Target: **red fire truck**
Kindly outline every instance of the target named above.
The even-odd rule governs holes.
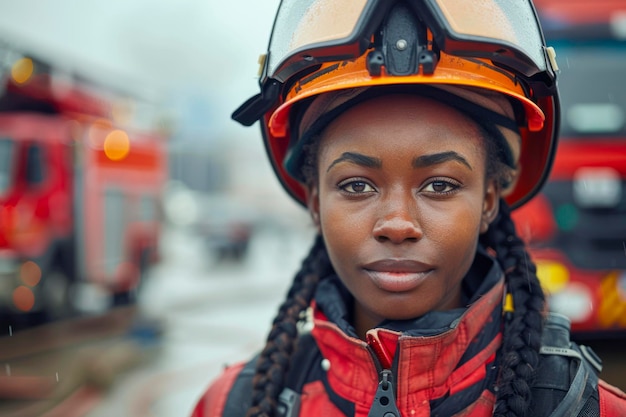
[[[561,93],[562,113],[560,142],[551,176],[543,192],[515,213],[520,232],[532,244],[540,278],[549,295],[551,309],[569,316],[572,321],[572,329],[579,337],[626,336],[626,82],[626,4],[621,0],[534,0],[543,23],[547,43],[555,47],[560,68],[559,84]]]
[[[128,119],[128,100],[92,83],[65,75],[61,76],[47,63],[6,50],[0,57],[13,57],[4,66],[0,81],[0,307],[5,315],[40,312],[56,317],[131,300],[150,264],[157,260],[161,218],[160,200],[167,172],[165,140],[157,129],[135,129],[119,120]]]

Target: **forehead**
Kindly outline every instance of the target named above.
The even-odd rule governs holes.
[[[334,150],[339,151],[346,148],[357,149],[374,154],[390,146],[399,153],[409,151],[413,153],[425,153],[443,150],[456,150],[481,156],[485,154],[485,145],[482,132],[477,123],[458,111],[442,103],[423,97],[407,95],[391,95],[374,98],[357,104],[346,111],[331,122],[321,134],[320,157],[326,152]]]

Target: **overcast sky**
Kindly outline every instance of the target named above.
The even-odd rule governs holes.
[[[197,0],[0,0],[0,36],[61,65],[109,83],[130,85],[132,89],[150,97],[167,97],[172,103],[185,108],[195,102],[200,108],[209,105],[213,119],[220,123],[226,120],[237,105],[258,91],[257,80],[258,56],[265,52],[278,0],[241,0],[235,1]],[[210,105],[205,102],[205,97],[210,97]]]

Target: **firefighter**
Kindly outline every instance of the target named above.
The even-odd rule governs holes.
[[[569,342],[569,322],[566,317],[549,314],[536,271],[522,240],[517,235],[509,213],[536,195],[548,175],[557,143],[559,108],[555,51],[546,46],[531,0],[470,2],[435,0],[389,1],[283,0],[277,13],[260,80],[261,93],[244,103],[232,116],[246,126],[258,121],[274,171],[288,193],[307,208],[319,233],[274,320],[264,349],[249,361],[227,368],[197,403],[193,416],[540,416],[625,416],[626,394],[597,378],[602,363],[589,348]]]

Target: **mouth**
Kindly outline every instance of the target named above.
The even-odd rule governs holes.
[[[423,263],[411,260],[386,259],[366,264],[362,267],[376,286],[382,290],[389,292],[405,292],[410,291],[418,287],[430,274],[434,269],[433,267]]]

